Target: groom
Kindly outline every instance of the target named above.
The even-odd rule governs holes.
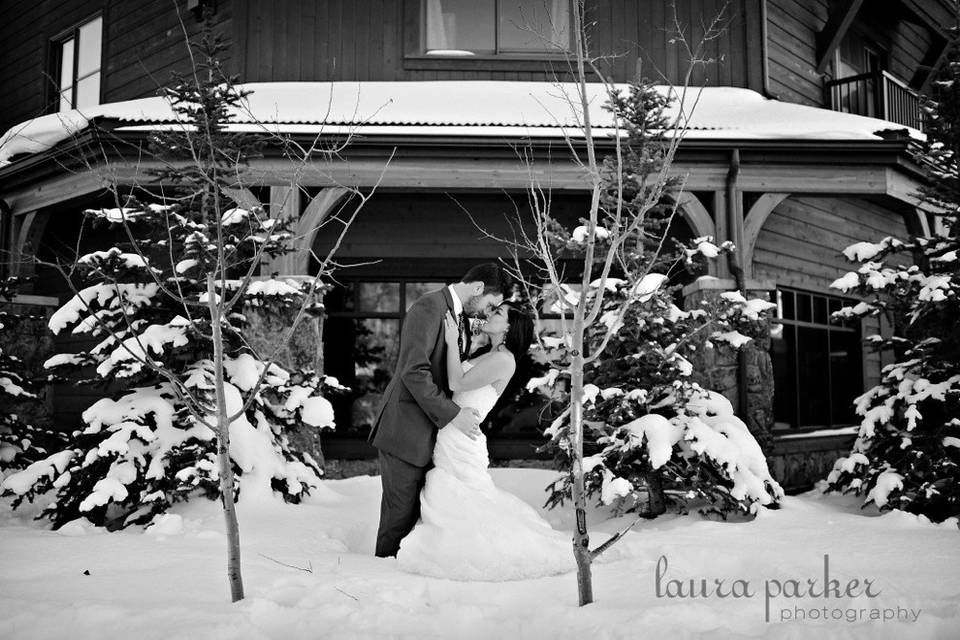
[[[475,409],[458,407],[451,399],[447,381],[444,318],[449,311],[460,322],[462,336],[468,323],[465,316],[488,315],[492,309],[500,304],[511,285],[509,276],[494,262],[472,267],[459,282],[442,289],[425,294],[410,307],[403,322],[397,365],[392,378],[384,392],[380,410],[368,440],[379,450],[379,464],[383,491],[379,527],[376,544],[376,557],[388,557],[397,555],[401,539],[411,531],[420,516],[420,495],[431,460],[438,429],[448,424],[474,438],[479,437],[479,416]]]

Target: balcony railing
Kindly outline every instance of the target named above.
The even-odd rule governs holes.
[[[825,82],[826,101],[832,110],[879,118],[923,131],[923,120],[919,95],[898,79],[885,71],[857,75]]]

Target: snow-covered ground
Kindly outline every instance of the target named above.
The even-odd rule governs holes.
[[[239,504],[246,600],[229,604],[222,519],[218,504],[203,500],[179,506],[153,529],[107,533],[74,521],[55,533],[32,519],[33,505],[12,513],[6,500],[0,507],[0,637],[22,639],[61,638],[280,638],[671,638],[960,638],[960,533],[954,520],[938,526],[900,511],[882,515],[859,508],[856,498],[809,493],[786,499],[782,510],[763,510],[754,522],[715,522],[696,515],[663,517],[641,524],[594,566],[594,605],[577,607],[575,572],[556,577],[506,583],[456,582],[402,573],[394,560],[372,557],[379,505],[379,478],[366,476],[325,482],[322,491],[300,506],[273,503]],[[492,469],[496,484],[539,507],[552,471]],[[596,543],[623,522],[595,511],[590,519]],[[544,511],[554,528],[568,531],[573,527],[568,511]],[[824,555],[829,560],[828,597],[823,597]],[[698,597],[689,597],[693,579]]]

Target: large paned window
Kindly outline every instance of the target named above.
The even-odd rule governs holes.
[[[862,391],[863,381],[860,321],[831,322],[830,315],[851,301],[837,297],[787,288],[777,288],[778,321],[783,327],[782,334],[772,340],[771,349],[775,380],[774,409],[776,427],[782,429],[798,428],[807,429],[844,426],[857,423],[852,402]]]
[[[441,280],[405,279],[384,277],[376,281],[347,281],[337,285],[325,297],[327,316],[324,327],[324,371],[351,389],[349,393],[331,399],[335,407],[338,437],[366,437],[375,419],[382,395],[393,374],[398,356],[401,325],[407,310],[421,295],[446,286]],[[550,420],[546,407],[550,400],[538,393],[526,392],[525,383],[535,375],[541,375],[544,368],[529,356],[518,363],[518,369],[498,403],[491,411],[483,425],[484,431],[490,436],[503,438],[542,439],[542,430]],[[474,342],[473,346],[482,350],[482,337]]]
[[[456,56],[538,55],[570,51],[572,39],[570,0],[423,0],[422,11],[423,47],[427,55]]]
[[[102,17],[98,16],[78,26],[63,34],[53,42],[53,55],[55,62],[54,77],[58,94],[57,111],[63,111],[75,108],[79,109],[99,104],[101,84]]]

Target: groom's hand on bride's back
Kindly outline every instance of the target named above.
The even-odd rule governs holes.
[[[450,423],[450,425],[460,430],[471,439],[477,439],[481,434],[479,427],[480,416],[477,410],[469,407],[463,407]]]

